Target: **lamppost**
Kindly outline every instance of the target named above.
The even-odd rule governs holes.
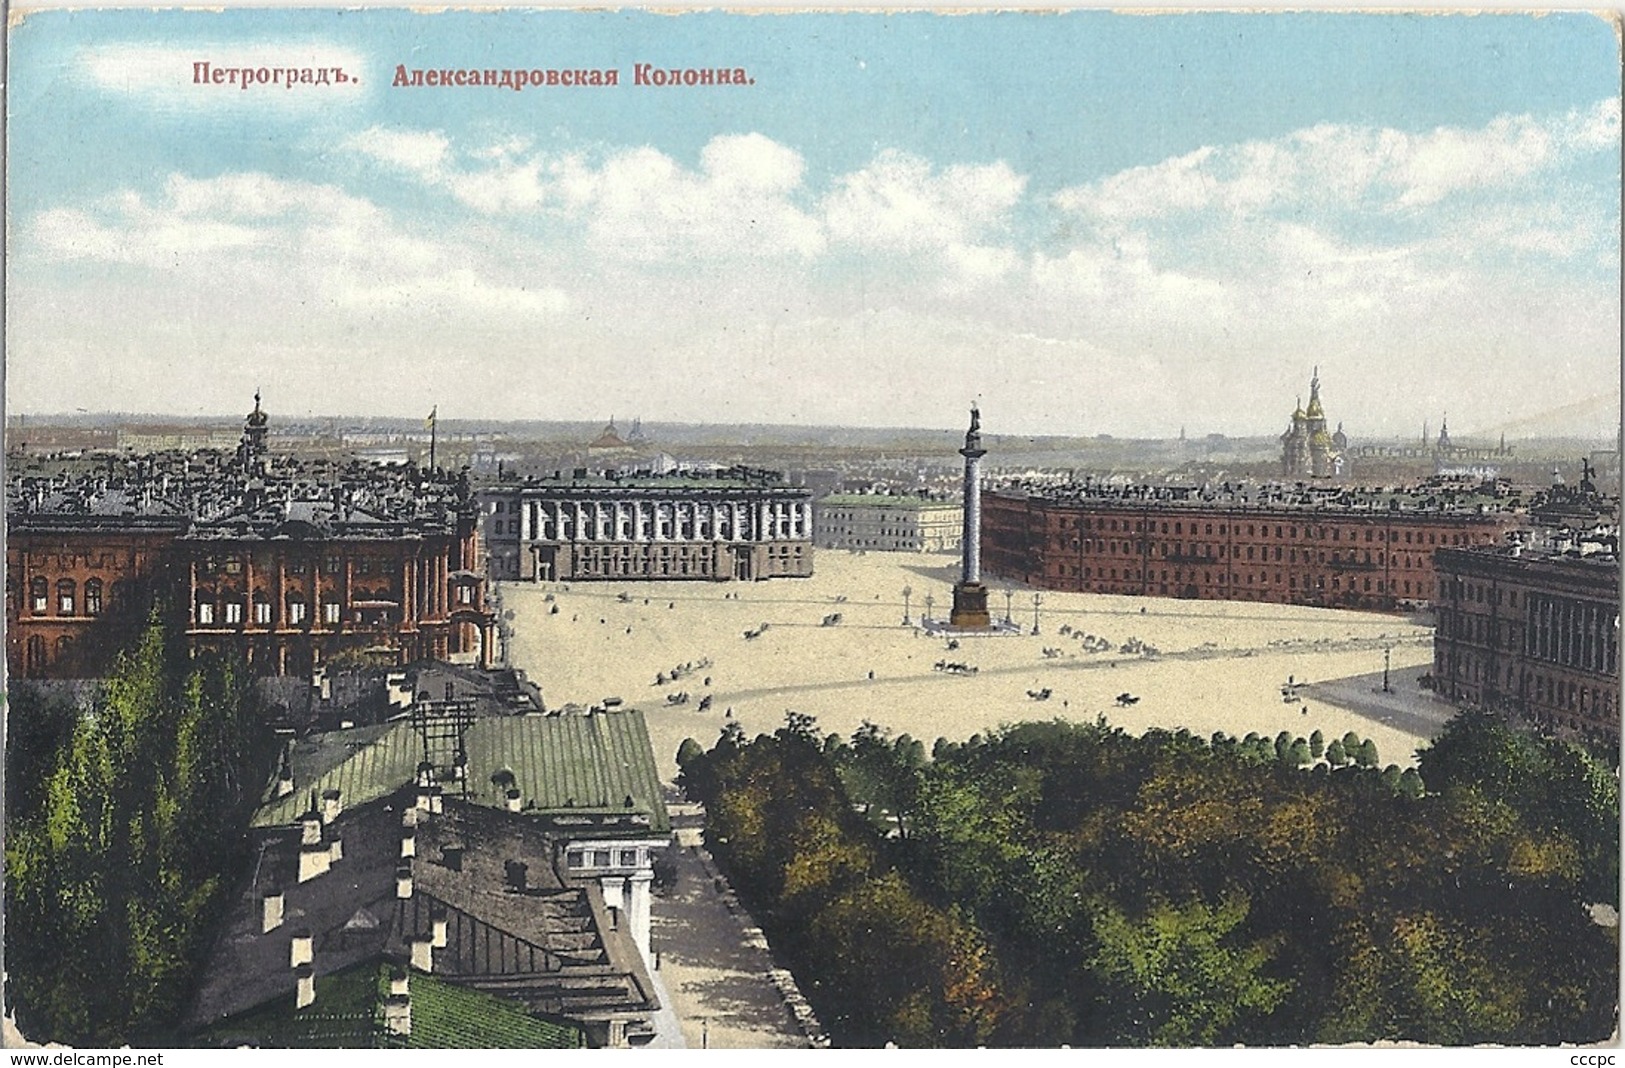
[[[1012,612],[1013,588],[1007,588],[1003,591],[1006,599],[1006,613],[1004,619],[1004,623],[1008,625],[1013,624]]]
[[[925,614],[921,622],[930,622],[934,600],[931,594],[927,594],[924,600],[925,606]]]
[[[1033,600],[1034,620],[1032,634],[1036,636],[1040,634],[1039,617],[1039,608],[1042,602],[1041,594],[1034,592],[1032,600]]]
[[[1390,676],[1391,646],[1384,646],[1384,653],[1383,688],[1383,693],[1391,693]]]
[[[910,612],[910,600],[912,593],[912,587],[906,585],[901,591],[905,601],[905,613],[902,623],[905,627],[911,625]]]

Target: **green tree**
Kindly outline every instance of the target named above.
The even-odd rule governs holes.
[[[1100,946],[1091,963],[1105,987],[1099,1025],[1112,1042],[1164,1046],[1209,1046],[1236,1038],[1245,1025],[1271,1013],[1289,993],[1292,984],[1266,974],[1277,947],[1272,940],[1247,940],[1238,934],[1251,906],[1245,895],[1234,894],[1213,908],[1196,899],[1180,906],[1160,902],[1136,920],[1109,903],[1101,906],[1094,923]]]
[[[1317,728],[1312,733],[1309,739],[1310,752],[1313,759],[1318,760],[1322,757],[1325,751],[1325,744],[1324,737],[1321,731]]]
[[[55,758],[39,809],[12,824],[6,844],[7,961],[19,1024],[33,1038],[108,1046],[163,1037],[174,1026],[220,907],[225,878],[242,853],[246,824],[272,765],[276,745],[253,703],[246,676],[230,662],[206,657],[193,662],[170,647],[163,628],[154,622],[116,662],[89,715],[81,718]]]
[[[1338,768],[1344,766],[1348,759],[1342,741],[1335,739],[1326,747],[1325,757],[1328,764],[1333,768]]]

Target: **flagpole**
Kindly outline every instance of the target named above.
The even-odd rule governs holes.
[[[431,471],[436,469],[437,420],[437,405],[431,410],[430,423],[431,439],[430,462],[430,467]]]

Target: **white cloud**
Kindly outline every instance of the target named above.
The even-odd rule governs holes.
[[[882,152],[866,167],[838,178],[822,205],[832,239],[853,248],[871,251],[915,253],[947,253],[955,264],[970,269],[973,274],[996,274],[1012,265],[1012,259],[984,240],[1002,232],[1025,190],[1027,180],[1002,161],[987,165],[955,165],[939,169],[921,157],[890,150]]]
[[[564,160],[555,171],[569,211],[586,223],[593,245],[601,255],[634,260],[811,257],[823,252],[826,240],[819,221],[797,204],[803,166],[801,155],[759,134],[714,137],[701,151],[699,169],[691,170],[653,148],[643,147],[615,152],[596,167],[578,157]]]
[[[450,140],[440,131],[418,131],[394,129],[375,125],[353,135],[345,142],[345,148],[384,164],[400,169],[425,180],[436,181],[442,176],[450,155]]]
[[[757,133],[715,136],[701,150],[698,169],[688,168],[664,153],[647,146],[618,149],[596,160],[583,155],[531,153],[529,142],[518,137],[456,153],[442,133],[372,127],[345,142],[347,149],[449,194],[483,216],[536,215],[582,228],[598,255],[627,260],[801,257],[816,256],[826,245],[820,222],[797,205],[805,165],[799,153]]]
[[[1364,209],[1396,211],[1429,207],[1465,191],[1515,189],[1531,177],[1619,144],[1619,100],[1615,98],[1557,116],[1503,115],[1478,128],[1442,127],[1420,134],[1392,129],[1326,124],[1295,131],[1275,140],[1210,146],[1151,165],[1133,168],[1085,185],[1070,187],[1056,193],[1052,202],[1064,212],[1108,225],[1210,211],[1239,215],[1306,208],[1333,211]]]
[[[260,173],[233,173],[203,180],[179,174],[168,176],[159,195],[149,198],[127,191],[85,207],[49,209],[33,219],[31,234],[50,259],[77,264],[116,263],[183,275],[174,283],[212,289],[225,284],[255,292],[255,299],[410,308],[422,311],[455,307],[536,315],[555,314],[569,305],[564,293],[549,286],[500,279],[500,264],[475,268],[485,258],[470,241],[412,233],[384,209],[333,186],[283,180]]]

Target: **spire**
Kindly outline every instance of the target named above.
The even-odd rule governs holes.
[[[1324,419],[1324,414],[1319,395],[1318,364],[1312,376],[1310,397],[1306,415],[1310,419]]]

